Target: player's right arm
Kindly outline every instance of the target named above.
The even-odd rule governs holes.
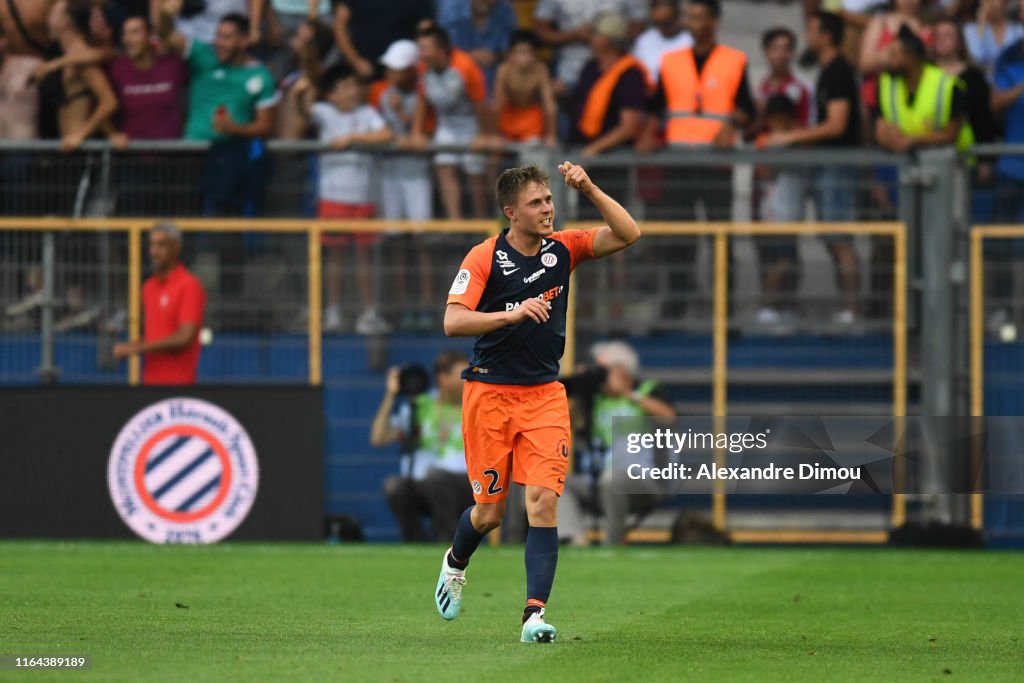
[[[501,328],[523,322],[529,319],[542,324],[550,317],[550,303],[537,299],[529,299],[510,311],[483,312],[476,310],[483,296],[490,274],[495,245],[495,238],[491,238],[471,249],[465,258],[449,292],[443,325],[446,336],[480,336]]]
[[[504,327],[518,324],[528,319],[538,323],[543,323],[549,319],[551,306],[549,302],[531,298],[512,311],[481,312],[472,310],[460,303],[448,303],[444,320],[444,329],[446,336],[479,336]]]

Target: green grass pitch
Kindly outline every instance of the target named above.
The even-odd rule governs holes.
[[[0,547],[0,654],[91,654],[91,671],[0,671],[3,681],[384,681],[586,681],[1021,680],[1024,675],[1024,554],[880,549],[761,548],[689,548],[563,549],[548,615],[559,630],[558,643],[528,646],[517,642],[524,589],[522,547],[481,548],[469,571],[462,616],[449,624],[439,618],[431,601],[442,550],[434,546],[224,544],[210,547],[152,546],[139,543],[1,542]]]

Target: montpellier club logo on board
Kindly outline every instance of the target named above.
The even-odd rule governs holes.
[[[256,497],[259,475],[256,452],[244,427],[228,412],[206,401],[190,398],[172,398],[155,403],[140,411],[127,422],[115,440],[108,464],[108,484],[113,503],[124,522],[143,539],[155,543],[213,543],[225,538],[244,521]]]

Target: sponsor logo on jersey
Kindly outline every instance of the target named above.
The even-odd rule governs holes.
[[[531,298],[539,299],[543,301],[551,301],[558,297],[562,292],[565,286],[558,286],[550,289],[535,297],[528,297]],[[523,302],[506,302],[505,307],[506,312],[510,312],[520,307]]]
[[[534,282],[542,276],[546,272],[546,268],[542,268],[531,275],[523,278],[523,283],[528,284]]]

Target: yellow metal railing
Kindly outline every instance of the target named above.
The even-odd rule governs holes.
[[[985,415],[984,398],[984,336],[985,332],[984,319],[984,239],[1015,239],[1024,238],[1024,226],[1017,224],[1011,225],[986,225],[971,229],[970,252],[970,406],[972,416],[980,417]],[[973,493],[971,497],[971,524],[973,529],[982,529],[984,521],[982,493]],[[978,453],[972,450],[972,457],[978,457]],[[972,464],[977,472],[977,461]]]
[[[711,236],[713,240],[713,298],[712,409],[714,417],[723,418],[728,415],[728,240],[730,236],[800,235],[816,235],[836,234],[887,237],[893,240],[893,311],[892,328],[893,342],[892,417],[905,417],[907,408],[907,241],[903,224],[896,222],[801,223],[688,223],[647,221],[640,224],[643,235],[688,236]],[[712,501],[712,522],[716,530],[727,531],[725,481],[716,480]],[[891,527],[896,528],[904,524],[906,517],[906,502],[904,494],[896,493],[892,496]],[[894,473],[897,490],[901,489],[905,474],[901,468]],[[869,542],[885,541],[884,534],[871,534],[862,537]],[[724,453],[716,452],[716,464],[724,466]],[[750,532],[745,540],[758,541],[756,533]],[[584,227],[591,224],[576,223],[565,227]],[[902,468],[903,462],[898,460],[896,466]]]
[[[291,219],[221,219],[215,218],[159,219],[153,218],[107,219],[0,218],[0,231],[46,232],[50,231],[109,232],[127,233],[129,242],[128,291],[129,336],[133,341],[140,338],[142,326],[141,295],[143,260],[142,237],[156,222],[169,220],[185,231],[232,233],[250,232],[306,235],[308,246],[308,301],[309,314],[308,381],[313,386],[322,382],[321,235],[325,232],[380,232],[397,230],[418,233],[488,233],[494,231],[496,223],[491,221],[375,221],[340,219],[295,220]],[[133,385],[140,384],[141,366],[137,355],[129,361],[129,382]]]
[[[728,415],[728,245],[730,237],[768,235],[816,235],[837,234],[887,237],[893,240],[893,339],[892,416],[899,417],[907,414],[906,241],[904,226],[897,222],[801,223],[772,224],[748,222],[731,223],[642,221],[641,228],[644,235],[709,237],[713,239],[713,318],[712,405],[713,415],[722,419]],[[321,350],[321,259],[320,236],[325,232],[373,232],[396,231],[415,233],[493,233],[499,225],[494,220],[418,221],[287,219],[188,219],[170,219],[184,231],[229,232],[256,232],[306,234],[308,243],[309,383],[319,385],[322,379]],[[0,218],[0,230],[39,231],[125,231],[129,238],[129,317],[131,338],[138,339],[141,326],[142,236],[158,219],[66,219]],[[565,368],[572,369],[574,362],[576,315],[575,288],[570,288],[567,318]],[[725,483],[718,480],[712,498],[712,519],[716,530],[727,530]],[[891,520],[892,527],[900,527],[906,518],[905,496],[894,493]],[[133,358],[130,368],[130,382],[139,383],[139,361]],[[980,346],[972,345],[972,369],[980,367]],[[567,222],[566,228],[591,228],[595,222]],[[983,233],[975,232],[972,246],[976,251]],[[975,273],[979,272],[980,255],[972,253]],[[719,465],[724,464],[724,453],[715,455]],[[980,372],[973,372],[975,382],[980,382]],[[974,315],[977,319],[981,307],[975,305]],[[902,480],[903,472],[896,472],[897,482]],[[975,401],[981,401],[978,384]],[[1024,236],[1024,229],[1018,228],[1018,236]],[[972,288],[978,279],[977,273],[972,281]],[[982,296],[972,290],[972,296]]]

